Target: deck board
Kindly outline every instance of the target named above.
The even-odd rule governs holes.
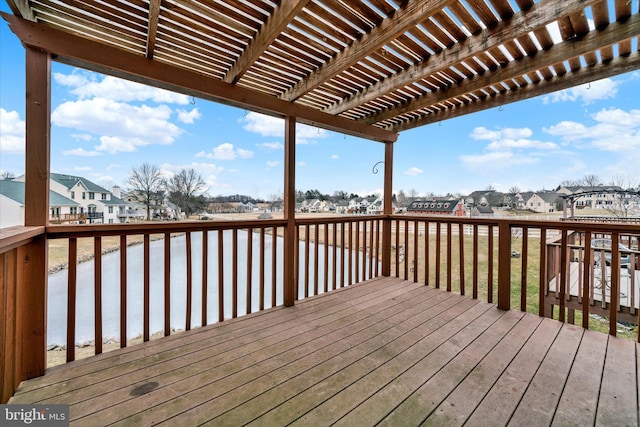
[[[69,403],[72,425],[195,425],[205,423],[220,425],[327,425],[335,423],[339,425],[466,425],[548,424],[638,424],[638,411],[636,343],[513,310],[499,311],[494,305],[395,278],[380,278],[297,302],[293,308],[276,308],[52,368],[45,376],[22,383],[10,403]]]

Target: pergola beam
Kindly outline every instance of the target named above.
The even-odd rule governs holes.
[[[147,33],[146,50],[146,58],[152,59],[154,54],[156,41],[157,31],[159,19],[160,5],[160,0],[150,0],[149,7],[149,20]]]
[[[527,36],[529,32],[553,22],[560,17],[569,15],[576,12],[581,12],[585,6],[582,2],[578,5],[574,0],[546,0],[534,5],[529,9],[515,15],[508,21],[502,23],[490,29],[485,29],[481,32],[454,46],[431,56],[428,60],[420,62],[381,81],[358,93],[323,110],[331,114],[338,114],[376,99],[386,94],[438,73],[449,69],[452,64],[471,60],[484,52],[501,45],[507,40],[516,39],[520,37]]]
[[[507,65],[491,73],[479,75],[472,79],[466,79],[460,84],[449,87],[445,90],[433,92],[413,100],[396,108],[385,110],[380,113],[362,118],[362,122],[371,124],[390,119],[399,115],[431,106],[487,87],[492,85],[496,85],[515,76],[520,76],[555,64],[570,58],[575,57],[604,48],[620,41],[636,36],[640,31],[640,15],[635,15],[623,24],[618,22],[613,23],[603,30],[598,32],[591,32],[581,39],[573,41],[567,41],[554,45],[550,50],[540,52],[534,56],[524,58],[518,61],[511,62]]]
[[[316,88],[339,73],[349,68],[351,64],[355,62],[355,58],[363,58],[382,47],[390,41],[395,39],[407,31],[430,18],[434,14],[455,0],[409,0],[406,4],[369,33],[363,34],[361,38],[355,41],[322,66],[280,96],[282,100],[293,101]]]
[[[606,64],[598,64],[588,68],[581,68],[573,72],[569,72],[563,76],[541,81],[518,89],[504,92],[484,99],[426,115],[418,119],[412,120],[395,125],[389,128],[397,132],[442,121],[491,108],[499,107],[507,104],[524,100],[584,84],[604,78],[626,73],[640,69],[640,52],[636,52],[626,57],[619,57]]]
[[[25,45],[35,47],[51,53],[57,61],[110,75],[220,103],[267,114],[283,118],[287,116],[296,117],[298,122],[338,132],[381,142],[396,142],[398,135],[383,129],[328,114],[312,108],[284,101],[271,96],[240,87],[194,72],[153,60],[61,31],[45,25],[39,24],[5,13],[0,12],[1,16],[9,23],[11,29]]]
[[[224,82],[235,84],[244,74],[257,60],[294,18],[306,5],[311,0],[288,0],[280,3],[276,8],[265,24],[236,61],[223,79]]]

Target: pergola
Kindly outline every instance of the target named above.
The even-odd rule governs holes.
[[[44,355],[36,353],[42,346],[42,332],[46,310],[46,235],[50,168],[51,60],[285,119],[284,218],[285,222],[284,277],[284,305],[293,305],[295,217],[295,123],[302,123],[385,143],[384,215],[391,215],[393,163],[393,148],[398,132],[591,82],[640,68],[640,6],[636,0],[509,0],[172,0],[84,1],[76,0],[6,0],[14,15],[1,13],[26,49],[26,162],[25,230],[4,239],[10,249],[28,237],[36,240],[25,250],[26,272],[16,280],[32,284],[21,298],[37,308],[23,326],[29,337],[21,343],[30,360],[24,360],[24,379],[44,373]],[[382,223],[382,276],[390,275],[391,221]],[[509,288],[501,288],[497,306],[509,308]],[[555,44],[548,27],[556,25],[563,40]],[[509,270],[500,271],[499,281],[509,283]],[[501,261],[510,262],[509,251],[501,251]],[[509,234],[499,237],[509,243]]]

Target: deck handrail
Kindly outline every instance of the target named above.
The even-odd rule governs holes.
[[[610,334],[616,335],[615,322],[618,316],[637,318],[640,312],[632,308],[630,313],[620,310],[619,289],[619,257],[628,251],[618,249],[617,243],[627,235],[640,236],[640,225],[521,220],[517,218],[480,218],[393,214],[300,217],[292,221],[283,219],[64,225],[51,225],[40,227],[16,227],[0,230],[0,259],[2,275],[2,304],[12,309],[2,316],[2,327],[17,331],[15,336],[2,335],[3,354],[9,355],[16,351],[26,327],[16,324],[26,319],[14,313],[28,313],[34,307],[18,307],[16,294],[24,291],[28,277],[46,277],[46,273],[31,271],[34,259],[44,267],[47,240],[68,239],[67,305],[74,308],[78,283],[79,239],[93,238],[92,249],[94,254],[102,254],[102,238],[118,235],[120,252],[120,310],[126,314],[128,236],[141,236],[144,298],[144,341],[151,339],[149,321],[151,276],[150,249],[153,235],[163,242],[164,260],[173,258],[172,238],[182,234],[186,242],[187,266],[184,281],[187,291],[186,330],[192,326],[192,302],[195,279],[192,260],[201,257],[202,297],[202,326],[214,319],[207,319],[207,292],[217,292],[217,321],[276,305],[287,285],[296,299],[305,298],[375,277],[387,270],[392,275],[457,292],[497,303],[502,310],[517,307],[526,312],[530,302],[527,287],[536,287],[537,313],[543,316],[553,315],[553,305],[557,303],[559,320],[573,322],[574,311],[583,310],[583,326],[589,327],[588,313],[606,311],[611,319]],[[569,269],[572,261],[569,250],[580,251],[581,246],[572,239],[584,239],[588,247],[590,239],[604,234],[612,236],[612,283],[616,280],[608,307],[594,308],[588,297],[574,301],[568,290]],[[277,273],[285,244],[275,239],[270,247],[265,243],[267,236],[284,236],[286,228],[294,225],[294,271],[289,273],[292,283]],[[102,256],[94,259],[95,352],[102,352]],[[8,365],[10,357],[3,358],[0,368],[20,373],[3,382],[3,402],[21,380],[39,374],[38,362],[27,361],[20,366]],[[164,291],[164,336],[173,333],[169,322],[172,305],[170,294],[172,288],[171,263],[161,265]],[[75,359],[75,313],[67,312],[67,360]],[[539,255],[537,268],[538,282],[532,283],[528,258]],[[31,336],[30,351],[44,351],[45,339]],[[31,290],[30,299],[45,302],[44,282],[41,289]],[[121,315],[121,346],[126,346],[126,315]],[[217,268],[217,286],[208,284],[207,278]],[[384,246],[383,230],[391,230],[388,247]],[[590,269],[582,269],[582,280],[590,281]],[[231,259],[231,272],[224,272],[224,260]],[[223,298],[232,298],[232,309],[225,308]],[[591,250],[578,255],[590,263]],[[239,271],[239,259],[246,260],[246,271]],[[549,287],[552,279],[561,284],[550,292]],[[520,230],[520,240],[514,245],[513,233]],[[217,252],[217,262],[210,259],[209,250]],[[538,246],[533,245],[530,235],[540,238]],[[513,258],[515,247],[520,248],[519,259]],[[253,307],[253,297],[260,299],[259,306]],[[239,291],[245,292],[246,300],[242,302]],[[512,277],[512,272],[518,270],[521,277]],[[47,308],[43,305],[40,322]],[[201,241],[195,247],[192,238]],[[192,253],[198,247],[202,253]]]

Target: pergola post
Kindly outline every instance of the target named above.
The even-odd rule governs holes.
[[[295,237],[296,233],[295,212],[295,149],[296,137],[295,133],[296,123],[296,118],[288,115],[285,120],[284,155],[284,218],[287,222],[284,232],[284,263],[283,268],[284,296],[283,298],[285,306],[293,306],[295,299],[295,282],[297,266],[295,263],[295,250],[296,246]]]
[[[50,143],[51,87],[51,61],[49,53],[26,46],[26,145],[25,168],[25,226],[44,226],[48,225],[49,211]],[[21,351],[22,363],[22,378],[26,379],[44,375],[46,368],[46,314],[47,246],[46,236],[42,235],[26,246],[20,258],[23,278],[17,295],[18,309],[17,323],[22,335]]]
[[[393,174],[393,142],[385,142],[384,174],[383,213],[385,217],[383,221],[382,248],[382,275],[387,277],[391,275],[391,229],[392,225],[391,220],[388,216],[392,214],[392,202],[393,192],[392,188]]]

